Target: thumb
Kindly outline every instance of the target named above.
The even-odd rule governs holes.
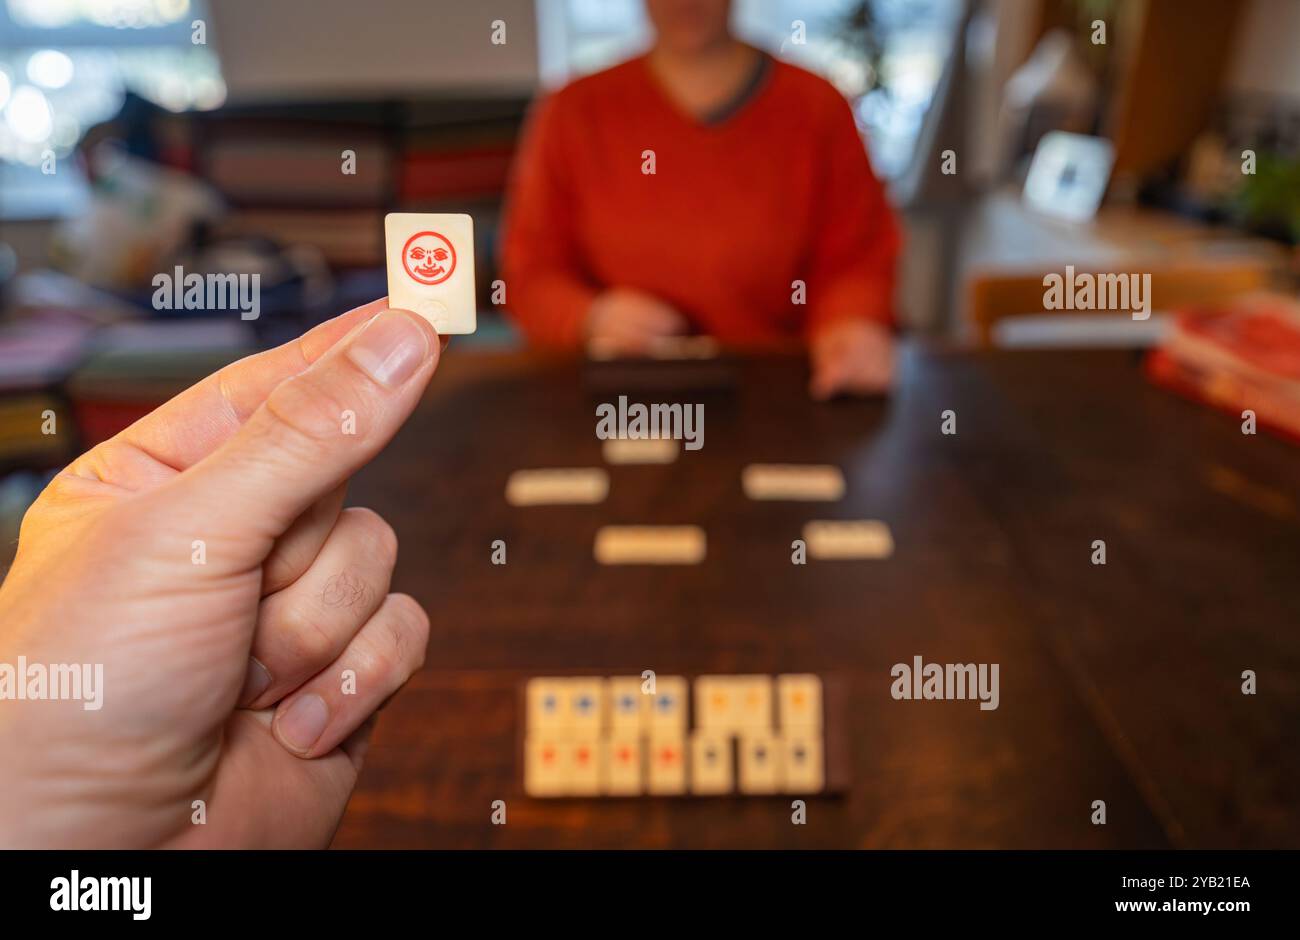
[[[259,565],[275,541],[308,508],[372,459],[391,439],[415,407],[439,361],[440,345],[436,331],[421,317],[398,309],[381,312],[356,328],[305,370],[279,383],[234,436],[171,482],[169,495],[186,516],[201,523],[212,535],[253,542],[243,563]]]

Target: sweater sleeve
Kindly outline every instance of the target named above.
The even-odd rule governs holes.
[[[507,309],[531,342],[548,347],[574,348],[580,345],[587,310],[598,291],[583,269],[578,245],[575,195],[569,159],[565,157],[561,102],[553,95],[541,101],[530,115],[516,159],[508,189],[502,253],[502,268],[507,290]]]
[[[896,276],[895,270],[901,242],[897,220],[886,199],[884,188],[873,172],[848,102],[837,94],[827,120],[826,158],[815,215],[814,236],[808,282],[808,334],[812,333],[830,323],[852,318],[871,320],[890,327],[894,326],[893,296]]]

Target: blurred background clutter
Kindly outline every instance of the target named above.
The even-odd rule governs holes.
[[[461,346],[518,342],[491,298],[501,198],[522,120],[538,93],[636,53],[648,40],[639,0],[501,0],[491,5],[432,0],[311,0],[0,0],[0,537],[11,547],[20,513],[52,470],[223,363],[296,334],[318,321],[384,293],[382,218],[387,211],[466,211],[476,221],[480,331]],[[1268,387],[1278,406],[1269,425],[1299,433],[1300,357],[1294,297],[1300,220],[1300,6],[1295,0],[736,0],[738,28],[752,42],[827,77],[853,102],[869,151],[908,227],[898,309],[910,331],[935,341],[995,346],[1115,344],[1162,347],[1148,369],[1154,378],[1229,407],[1242,376]],[[1150,320],[1043,310],[1043,277],[1070,264],[1079,270],[1151,273],[1155,305]],[[262,295],[256,320],[227,309],[156,309],[153,278],[178,266],[186,271],[258,274]],[[507,24],[503,43],[488,41],[496,19]]]

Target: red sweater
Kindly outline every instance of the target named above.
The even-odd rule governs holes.
[[[715,126],[694,121],[670,101],[642,57],[576,81],[540,102],[531,115],[509,188],[502,261],[509,309],[532,342],[569,348],[580,344],[586,310],[597,292],[614,286],[642,289],[674,305],[700,331],[733,345],[762,345],[803,334],[839,318],[867,318],[891,325],[895,260],[899,250],[898,226],[870,166],[848,104],[831,84],[795,66],[775,60],[761,87],[734,113]],[[655,174],[642,173],[648,150],[654,151]],[[797,303],[795,280],[804,282],[804,303]]]

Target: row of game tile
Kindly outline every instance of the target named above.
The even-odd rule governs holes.
[[[507,480],[505,495],[507,502],[514,506],[524,506],[601,503],[609,496],[610,476],[603,468],[591,467],[524,468],[512,472]],[[751,464],[742,469],[741,486],[747,497],[756,501],[790,501],[831,502],[841,500],[845,492],[845,481],[842,471],[834,465],[802,464]],[[678,444],[675,440],[651,438],[606,441],[605,455],[611,464],[669,462],[676,457]]]
[[[681,676],[541,677],[529,680],[526,691],[526,720],[529,733],[564,731],[591,736],[602,731],[675,733],[682,736],[688,728],[688,682]],[[699,730],[734,734],[769,731],[778,728],[783,732],[820,730],[822,722],[822,682],[813,674],[784,674],[774,678],[764,675],[702,675],[694,683],[695,728]]]
[[[602,565],[692,565],[702,563],[707,555],[707,533],[699,525],[606,525],[598,529],[592,555]],[[522,469],[512,472],[506,483],[506,501],[516,507],[600,503],[609,495],[610,475],[603,468],[571,467],[565,468]],[[741,484],[747,496],[753,500],[834,501],[842,499],[846,485],[840,468],[828,465],[751,464],[743,469]],[[889,525],[879,520],[808,520],[801,531],[805,560],[858,560],[890,558],[895,548]],[[607,458],[612,463],[660,463],[664,454],[643,452],[648,448],[657,452],[662,444],[675,449],[675,440],[607,440]]]
[[[559,731],[530,733],[525,741],[524,791],[532,797],[596,796],[716,796],[738,792],[743,795],[816,794],[825,789],[823,745],[820,729],[775,734],[755,731],[737,736],[716,730],[698,730],[687,736],[669,729],[648,733],[617,731],[604,735],[576,734]]]

